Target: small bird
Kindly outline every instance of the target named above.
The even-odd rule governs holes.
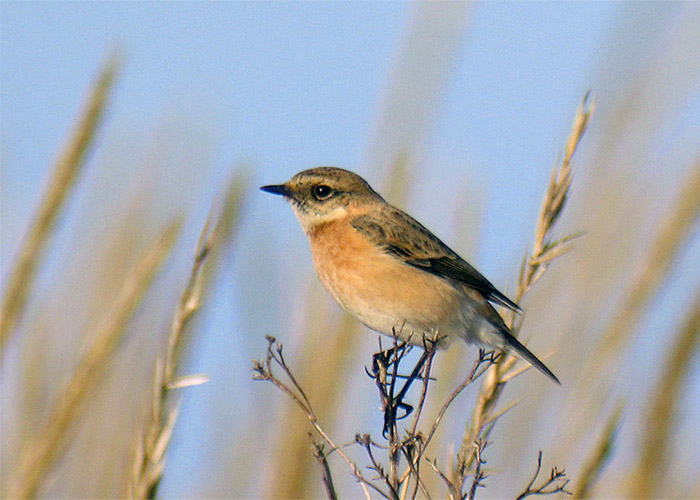
[[[487,279],[421,224],[404,212],[385,201],[363,178],[347,170],[331,167],[319,167],[300,172],[284,184],[262,186],[260,190],[285,197],[291,204],[296,216],[309,240],[314,264],[320,280],[339,305],[372,330],[391,336],[396,332],[402,339],[418,345],[423,345],[423,336],[439,338],[439,346],[445,348],[454,337],[504,351],[514,351],[558,384],[559,380],[541,361],[514,337],[491,302],[515,311],[520,311],[518,305],[496,289]]]

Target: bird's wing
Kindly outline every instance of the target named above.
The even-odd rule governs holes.
[[[519,306],[499,291],[470,264],[460,257],[438,238],[413,218],[401,211],[393,208],[382,211],[380,215],[367,214],[355,217],[351,223],[355,229],[396,257],[415,267],[442,277],[456,281],[482,293],[487,299],[515,311],[520,311]]]

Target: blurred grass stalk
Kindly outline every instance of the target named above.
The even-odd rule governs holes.
[[[333,421],[343,394],[341,387],[349,362],[352,358],[359,335],[355,321],[344,312],[336,328],[314,325],[313,318],[328,316],[321,311],[325,304],[319,299],[321,295],[318,284],[314,283],[316,290],[311,296],[316,297],[309,308],[305,343],[308,347],[301,352],[295,364],[303,368],[295,374],[311,401],[318,401],[317,410],[321,422]],[[276,436],[273,442],[273,462],[264,487],[264,496],[270,498],[300,498],[309,497],[316,481],[311,478],[318,473],[316,461],[312,453],[312,443],[307,432],[298,431],[309,426],[306,416],[292,403],[285,400],[278,422]],[[327,430],[333,427],[326,425]]]
[[[695,224],[700,217],[700,158],[692,168],[681,187],[680,193],[674,198],[675,204],[661,222],[657,235],[645,259],[638,268],[629,286],[629,290],[615,316],[606,330],[594,356],[590,357],[587,372],[591,377],[593,372],[599,372],[616,360],[635,332],[634,327],[638,322],[645,309],[663,284],[675,259],[687,241]]]
[[[600,437],[596,446],[592,451],[591,456],[584,465],[577,479],[577,483],[576,488],[573,493],[573,498],[580,499],[591,497],[591,489],[597,482],[602,472],[609,462],[620,426],[620,423],[624,408],[624,404],[621,401],[611,416],[607,424]]]
[[[68,438],[84,407],[86,397],[104,375],[109,359],[118,343],[129,321],[149,287],[157,271],[170,252],[179,232],[180,223],[172,223],[162,231],[160,235],[143,254],[126,278],[111,308],[104,316],[100,325],[96,330],[92,343],[73,374],[70,381],[57,398],[43,428],[23,447],[18,463],[18,468],[10,478],[8,498],[28,498],[36,496],[43,479],[49,474],[55,461],[62,453],[68,443]]]
[[[586,382],[580,385],[574,399],[588,409],[579,415],[575,427],[579,436],[581,429],[592,428],[601,413],[615,381],[616,363],[629,345],[637,332],[636,327],[649,305],[660,291],[662,286],[669,277],[671,269],[679,254],[689,239],[700,217],[700,159],[692,167],[681,185],[679,194],[673,198],[673,203],[668,212],[660,221],[656,235],[649,249],[629,281],[626,292],[612,319],[607,325],[593,355],[588,357],[580,380]]]
[[[663,370],[655,389],[650,395],[643,423],[641,439],[641,448],[637,463],[628,481],[628,487],[625,495],[629,498],[660,497],[669,494],[662,483],[664,477],[672,466],[671,442],[674,437],[674,418],[678,409],[681,393],[690,371],[690,365],[700,346],[700,291],[688,311],[687,317],[679,329],[669,352],[663,362]]]
[[[172,390],[205,383],[209,378],[203,375],[175,376],[188,335],[190,321],[202,305],[204,292],[208,289],[212,278],[212,271],[218,260],[222,246],[227,246],[232,240],[238,225],[243,194],[248,184],[247,173],[234,176],[228,187],[215,227],[210,231],[210,226],[215,213],[213,207],[206,221],[199,238],[189,279],[174,313],[164,357],[156,364],[152,408],[143,433],[139,438],[133,454],[131,474],[127,482],[126,497],[139,499],[154,498],[161,480],[165,463],[165,456],[177,418],[179,403],[170,401]],[[165,411],[169,405],[170,411]]]
[[[97,130],[105,113],[107,102],[120,66],[120,56],[116,50],[107,59],[91,91],[84,109],[73,133],[55,165],[38,209],[29,226],[27,233],[19,250],[16,261],[9,271],[9,275],[3,295],[0,318],[0,353],[6,345],[23,314],[37,268],[40,262],[42,253],[53,231],[57,219],[65,202],[68,197],[85,162],[86,155],[95,138]]]

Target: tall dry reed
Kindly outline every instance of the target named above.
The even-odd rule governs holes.
[[[120,58],[117,52],[109,57],[101,70],[86,102],[73,132],[66,145],[56,161],[46,186],[45,192],[19,249],[16,260],[10,270],[3,294],[0,315],[0,353],[8,341],[23,313],[41,257],[42,252],[51,237],[56,221],[78,178],[105,112],[110,94],[119,70]]]

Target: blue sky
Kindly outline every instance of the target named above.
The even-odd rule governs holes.
[[[225,169],[232,160],[254,160],[269,178],[284,178],[301,169],[318,164],[335,164],[364,172],[368,143],[394,59],[412,12],[409,3],[177,2],[167,6],[157,2],[2,2],[2,144],[4,189],[22,214],[29,209],[41,179],[63,139],[95,70],[109,46],[120,45],[126,62],[111,109],[109,125],[148,133],[169,113],[180,112],[211,122],[218,141],[218,168]],[[493,183],[496,169],[506,178],[525,165],[549,163],[557,143],[541,140],[552,130],[565,132],[574,106],[590,84],[595,71],[590,64],[615,11],[614,3],[577,4],[567,7],[549,3],[519,4],[487,4],[473,10],[466,42],[459,51],[435,116],[433,151],[463,162],[479,161],[486,167],[479,181]],[[504,125],[520,123],[526,117],[528,126],[503,130]],[[463,165],[445,166],[448,176]],[[536,184],[543,178],[527,176]],[[516,189],[499,183],[498,189]],[[504,131],[510,139],[503,145]]]

